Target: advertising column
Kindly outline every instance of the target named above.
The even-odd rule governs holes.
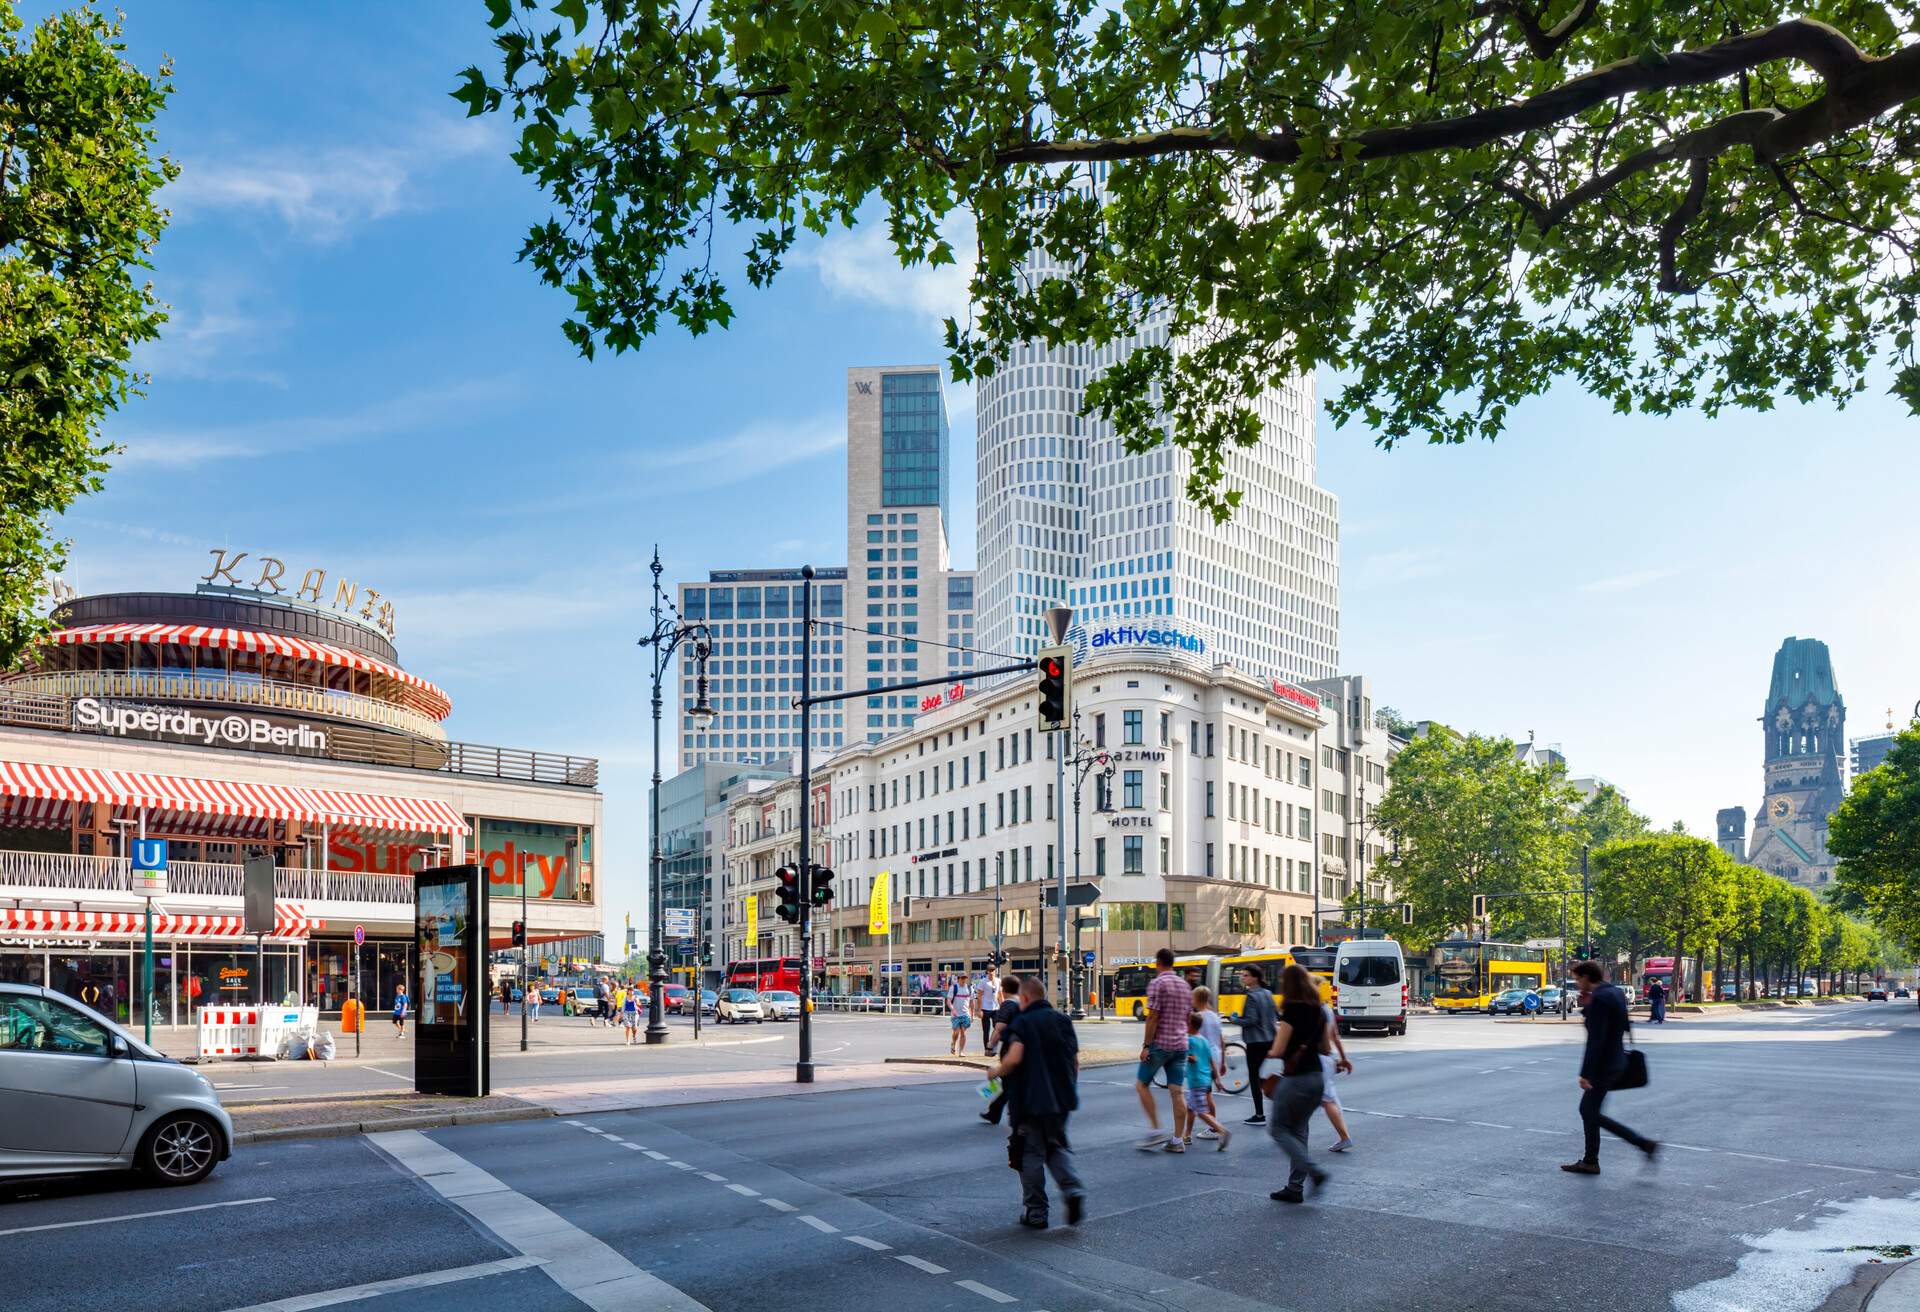
[[[487,883],[479,865],[428,868],[415,875],[417,978],[410,989],[416,996],[415,1057],[416,1092],[483,1097],[490,1089],[487,1004]]]

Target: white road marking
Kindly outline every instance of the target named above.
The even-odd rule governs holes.
[[[1827,1169],[1860,1174],[1878,1174],[1879,1172],[1866,1168],[1860,1168],[1834,1164],[1814,1162],[1809,1162],[1804,1164],[1821,1169]]]
[[[760,1192],[742,1184],[734,1183],[727,1185],[728,1189],[744,1196],[751,1197],[758,1197]]]
[[[957,1286],[968,1290],[1001,1304],[1016,1302],[1014,1297],[991,1287],[972,1280],[959,1280],[954,1282]]]
[[[1732,1150],[1722,1150],[1725,1154],[1751,1159],[1779,1163],[1787,1163],[1789,1159]]]
[[[293,1086],[266,1086],[251,1084],[216,1084],[212,1086],[217,1090],[227,1091],[234,1090],[275,1091],[285,1091]]]
[[[650,1158],[657,1161],[665,1161],[670,1160],[668,1155],[651,1149],[644,1149],[643,1152]]]
[[[770,1197],[763,1197],[759,1200],[765,1205],[782,1212],[793,1212],[797,1210],[794,1206],[779,1199]]]
[[[1392,1119],[1406,1119],[1405,1114],[1392,1113],[1376,1111],[1372,1111],[1365,1114]]]
[[[637,1151],[645,1151],[644,1146],[629,1142],[624,1142],[622,1146],[630,1150]]]
[[[385,1070],[381,1068],[369,1066],[363,1069],[404,1082],[411,1083],[415,1080],[411,1073],[399,1073]]]
[[[830,1234],[839,1233],[839,1228],[817,1217],[807,1214],[801,1214],[794,1218],[822,1232]]]
[[[1479,1121],[1468,1121],[1469,1124],[1486,1128],[1513,1129],[1514,1127],[1504,1124]]]
[[[865,1236],[857,1235],[846,1235],[845,1237],[848,1241],[873,1251],[880,1252],[892,1251],[890,1246]]]
[[[727,1183],[727,1177],[711,1172],[700,1172],[703,1178],[709,1181],[719,1183]]]
[[[907,1254],[897,1254],[895,1259],[929,1274],[949,1274],[948,1269],[916,1256]]]
[[[678,1160],[670,1160],[668,1164],[678,1169],[691,1171],[696,1169],[692,1164]]]
[[[460,1208],[512,1248],[529,1257],[542,1259],[541,1270],[559,1287],[596,1312],[617,1312],[641,1306],[652,1312],[712,1312],[704,1304],[633,1264],[612,1247],[420,1132],[404,1129],[367,1135],[367,1140],[420,1178],[449,1203]]]
[[[263,1204],[275,1201],[272,1197],[253,1198],[136,1213],[56,1223],[51,1223],[0,1230],[0,1236],[4,1236],[90,1226],[226,1208]]]
[[[1426,1115],[1415,1114],[1410,1118],[1439,1123],[1456,1123],[1453,1118],[1441,1117]]]
[[[1685,1151],[1710,1152],[1717,1151],[1711,1148],[1695,1146],[1667,1141],[1663,1141],[1660,1146],[1664,1149],[1673,1149]]]
[[[1546,1135],[1559,1135],[1573,1133],[1570,1131],[1564,1131],[1548,1129],[1540,1127],[1521,1127],[1523,1132],[1527,1132]]]
[[[389,1294],[433,1287],[541,1266],[542,1259],[520,1256],[461,1267],[420,1273],[253,1305],[234,1312],[300,1312],[379,1297]]]

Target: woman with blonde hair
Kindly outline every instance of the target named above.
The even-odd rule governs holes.
[[[1304,1200],[1304,1183],[1311,1178],[1317,1192],[1324,1187],[1329,1177],[1309,1156],[1307,1137],[1312,1112],[1321,1104],[1325,1090],[1320,1057],[1332,1050],[1327,1017],[1313,975],[1294,962],[1281,971],[1279,1017],[1274,1047],[1281,1073],[1266,1078],[1265,1092],[1272,1105],[1268,1121],[1271,1136],[1290,1161],[1287,1185],[1269,1196],[1278,1202],[1299,1203]]]

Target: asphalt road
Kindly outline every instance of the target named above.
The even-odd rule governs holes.
[[[1268,1201],[1282,1174],[1280,1154],[1251,1126],[1224,1153],[1144,1154],[1132,1148],[1142,1126],[1127,1068],[1090,1069],[1072,1132],[1091,1207],[1081,1227],[1021,1231],[1001,1133],[980,1124],[972,1079],[245,1148],[207,1183],[182,1192],[141,1188],[120,1180],[0,1187],[0,1277],[9,1309],[233,1309],[335,1290],[347,1294],[282,1306],[452,1307],[710,1309],[1136,1309],[1577,1309],[1814,1310],[1882,1246],[1920,1242],[1920,1146],[1910,1111],[1920,1045],[1920,1013],[1908,1002],[1680,1019],[1660,1031],[1641,1024],[1653,1085],[1609,1100],[1609,1111],[1669,1145],[1655,1167],[1608,1139],[1599,1178],[1571,1177],[1554,1168],[1577,1154],[1577,1024],[1450,1018],[1417,1021],[1407,1039],[1355,1039],[1356,1072],[1342,1083],[1358,1147],[1327,1162],[1334,1183],[1302,1208]],[[1221,1098],[1229,1126],[1238,1127],[1246,1099]]]

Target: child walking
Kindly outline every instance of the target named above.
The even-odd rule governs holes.
[[[407,992],[405,984],[399,984],[396,990],[392,1011],[392,1019],[397,1036],[404,1037],[407,1008]]]
[[[1200,1034],[1211,1047],[1216,1076],[1225,1059],[1224,1034],[1223,1023],[1219,1013],[1215,1008],[1212,990],[1201,984],[1193,989],[1193,1015],[1200,1020]],[[1199,1131],[1198,1137],[1204,1140],[1217,1138],[1213,1129]],[[1210,1114],[1215,1111],[1209,1087],[1208,1094],[1208,1110]],[[1191,1135],[1191,1121],[1188,1128]]]
[[[1212,1043],[1204,1036],[1202,1014],[1196,1011],[1189,1014],[1188,1066],[1185,1094],[1190,1126],[1195,1118],[1211,1130],[1209,1137],[1218,1139],[1216,1151],[1226,1151],[1232,1135],[1216,1118],[1212,1097],[1212,1088],[1218,1055]],[[1190,1145],[1192,1137],[1189,1133],[1186,1141]]]
[[[621,1000],[621,1020],[625,1030],[624,1041],[627,1046],[636,1044],[638,1024],[638,1010],[637,997],[635,991],[626,991]]]

